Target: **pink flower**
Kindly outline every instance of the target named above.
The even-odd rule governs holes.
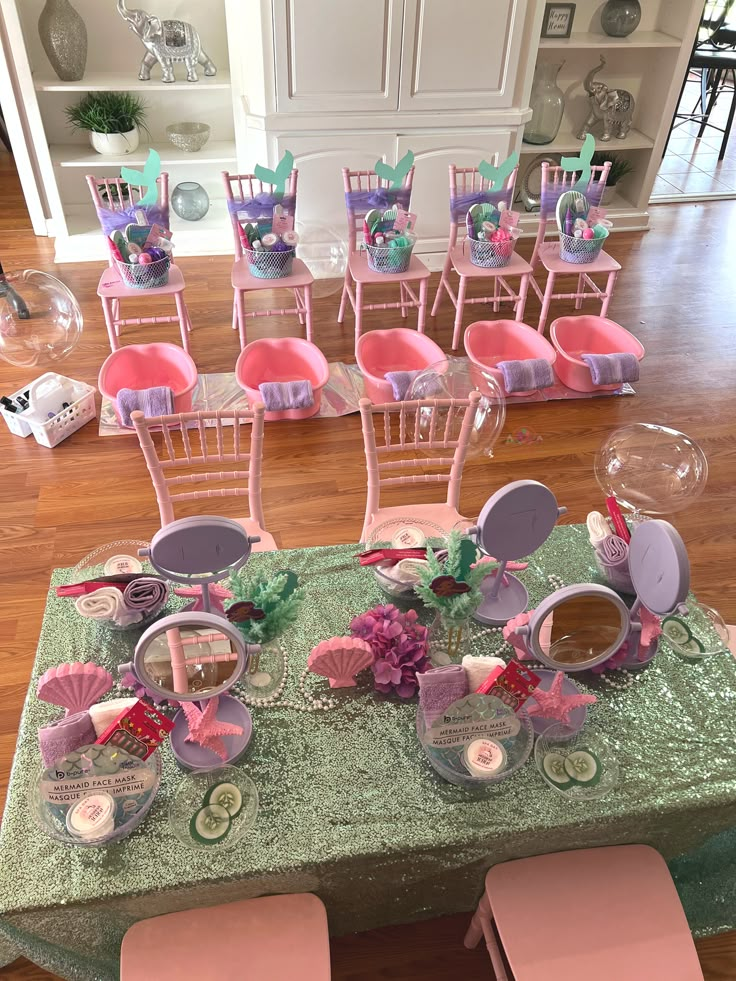
[[[387,694],[395,692],[402,698],[411,698],[416,694],[418,687],[416,675],[427,670],[429,663],[427,655],[427,628],[419,624],[416,611],[412,610],[402,613],[392,605],[376,607],[354,618],[350,626],[352,635],[365,640],[369,643],[375,658],[373,669],[375,689]]]

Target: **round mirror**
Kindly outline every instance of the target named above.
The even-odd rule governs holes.
[[[636,527],[632,533],[629,549],[629,569],[632,581],[638,597],[647,609],[659,616],[674,612],[687,598],[690,581],[690,567],[686,549],[682,538],[673,526],[664,520],[657,519],[644,522]]]
[[[154,537],[148,550],[152,565],[165,577],[176,582],[189,583],[215,582],[226,578],[245,563],[250,555],[253,542],[243,527],[236,521],[215,516],[204,516],[181,519],[165,526]]]
[[[209,698],[228,690],[239,679],[246,667],[245,645],[241,634],[232,624],[220,617],[204,613],[192,614],[177,614],[160,620],[144,633],[136,648],[134,666],[137,677],[145,687],[158,694],[181,701],[191,701]]]
[[[528,647],[531,654],[545,664],[562,671],[578,671],[593,667],[605,661],[615,653],[627,639],[630,629],[630,620],[628,608],[618,595],[606,587],[593,585],[568,587],[558,591],[543,601],[535,611],[529,623]]]
[[[522,480],[509,483],[492,495],[483,507],[478,519],[478,543],[485,553],[501,560],[514,560],[532,554],[547,540],[561,512],[554,495],[545,485],[533,480]]]

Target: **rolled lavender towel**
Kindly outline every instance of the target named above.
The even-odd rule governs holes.
[[[628,562],[629,546],[622,538],[614,535],[609,535],[600,542],[597,546],[597,550],[602,560],[606,565],[616,566]]]
[[[402,371],[394,371],[386,372],[384,377],[390,382],[393,390],[394,400],[403,402],[406,398],[412,383],[420,372],[419,370]]]
[[[142,390],[136,390],[125,388],[119,390],[116,397],[116,401],[123,425],[127,427],[132,427],[131,416],[132,411],[142,411],[147,419],[173,413],[173,392],[169,387],[160,386]]]
[[[266,412],[271,412],[307,408],[314,406],[314,400],[312,384],[309,380],[295,380],[286,382],[266,382],[259,385],[259,390]]]
[[[639,377],[639,362],[635,355],[627,352],[622,352],[603,355],[599,354],[582,354],[581,358],[591,371],[592,380],[595,385],[609,385],[637,381]]]
[[[550,362],[542,358],[504,361],[497,364],[497,368],[501,371],[504,379],[504,387],[508,393],[530,391],[554,386],[554,374]]]
[[[167,583],[157,578],[143,576],[134,580],[127,585],[123,593],[123,600],[127,608],[137,610],[144,615],[160,608],[167,601],[169,594],[169,587]]]
[[[442,666],[417,675],[419,686],[419,703],[424,715],[425,724],[428,728],[436,719],[440,718],[446,709],[454,702],[466,696],[469,692],[467,676],[461,663]]]
[[[66,716],[39,729],[39,745],[44,766],[48,768],[57,760],[82,746],[94,743],[97,737],[89,712],[85,711]]]

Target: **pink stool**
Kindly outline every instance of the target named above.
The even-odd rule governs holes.
[[[299,338],[288,337],[284,338],[262,338],[248,343],[241,352],[236,363],[236,381],[245,391],[251,405],[264,401],[258,387],[261,383],[306,380],[311,383],[314,401],[310,407],[265,412],[265,421],[308,418],[318,413],[321,402],[321,392],[329,379],[329,365],[321,350],[312,342]]]
[[[503,964],[506,959],[516,981],[698,981],[704,980],[687,921],[665,861],[654,849],[643,845],[626,845],[555,853],[503,863],[490,869],[485,879],[485,891],[465,938],[465,946],[473,949],[484,936],[497,981],[510,981]]]
[[[500,362],[513,360],[546,359],[553,367],[557,358],[557,353],[550,343],[534,329],[523,323],[510,320],[477,321],[468,327],[464,336],[464,346],[471,364],[471,374],[481,391],[485,391],[489,386],[483,384],[483,374],[491,375],[498,383],[504,395],[507,395],[502,372],[496,367]],[[532,392],[514,392],[513,395],[528,395]]]
[[[618,384],[597,386],[593,382],[589,366],[581,359],[581,354],[596,354],[633,353],[640,362],[645,354],[645,349],[636,337],[620,325],[606,318],[589,315],[560,317],[553,322],[550,329],[550,338],[558,354],[554,370],[562,382],[569,388],[580,392],[614,391],[622,386]]]
[[[153,343],[142,345],[129,345],[110,354],[101,367],[97,384],[102,395],[112,401],[119,424],[122,424],[116,401],[118,392],[124,388],[139,390],[162,386],[172,389],[173,394],[173,409],[175,413],[190,412],[192,405],[192,395],[198,379],[197,367],[188,353],[176,345],[168,343]]]
[[[191,978],[200,981],[329,981],[331,974],[326,911],[321,901],[311,893],[265,897],[164,915],[140,921],[128,930],[122,942],[120,976],[122,981],[183,981]]]
[[[429,336],[404,328],[395,328],[386,330],[375,330],[359,336],[356,348],[356,360],[364,379],[366,394],[374,403],[395,402],[392,384],[385,378],[386,372],[401,371],[420,371],[432,365],[447,360],[442,350]]]

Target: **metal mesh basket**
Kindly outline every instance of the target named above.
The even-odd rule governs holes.
[[[115,261],[123,283],[130,288],[142,290],[158,288],[167,285],[169,280],[170,256],[146,264],[130,264],[117,259]]]
[[[402,273],[408,270],[414,245],[413,242],[406,246],[387,247],[381,246],[365,245],[369,269],[379,273]]]
[[[246,250],[246,254],[251,274],[256,278],[267,279],[285,278],[291,275],[293,262],[296,250],[292,248],[287,251]]]
[[[560,232],[560,258],[566,262],[576,264],[584,264],[589,263],[597,259],[603,248],[607,235],[603,237],[594,239],[582,239]]]
[[[502,242],[493,242],[482,240],[469,239],[470,249],[470,258],[473,265],[485,268],[497,268],[507,266],[513,254],[515,243],[513,239]]]

